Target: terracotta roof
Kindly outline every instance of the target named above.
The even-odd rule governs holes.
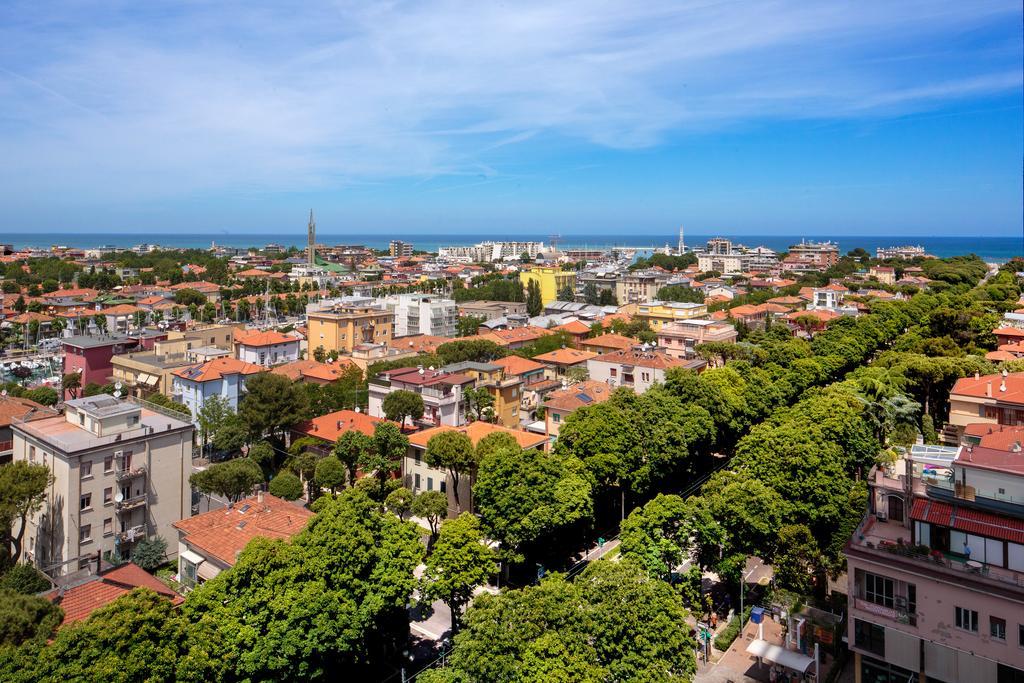
[[[554,331],[564,331],[574,335],[588,334],[591,328],[580,320],[573,320],[573,321],[559,325],[553,328]]]
[[[608,333],[589,339],[584,340],[580,343],[585,346],[591,346],[610,349],[628,349],[640,342],[636,339],[613,333]]]
[[[158,579],[133,563],[129,563],[103,572],[87,582],[67,588],[62,593],[58,588],[46,593],[42,596],[59,605],[64,611],[63,626],[87,619],[96,610],[107,605],[136,588],[148,588],[169,599],[176,605],[181,604],[184,599]]]
[[[314,360],[303,359],[277,366],[271,369],[271,373],[285,376],[294,381],[298,381],[304,378],[310,378],[329,382],[339,379],[342,373],[348,368],[356,364],[348,357],[339,357],[334,363],[320,363]]]
[[[173,290],[192,289],[201,292],[219,292],[220,286],[218,284],[206,281],[196,281],[194,282],[183,282],[170,286],[169,289]]]
[[[1005,450],[1010,450],[1016,441],[1024,445],[1024,426],[997,425],[985,423],[974,423],[966,426],[964,430],[964,435],[979,438],[979,445],[984,447]]]
[[[504,358],[492,361],[492,364],[503,368],[506,376],[518,376],[532,372],[543,371],[546,366],[533,360],[513,355]]]
[[[453,341],[451,338],[429,335],[420,334],[392,338],[389,344],[390,348],[412,351],[416,353],[434,353],[440,345]]]
[[[299,339],[273,330],[261,331],[246,331],[235,328],[233,332],[235,342],[241,345],[256,347],[261,347],[292,343],[298,343]]]
[[[390,380],[408,384],[427,386],[435,384],[460,384],[474,383],[475,379],[466,375],[449,373],[439,370],[433,370],[425,369],[421,374],[418,367],[409,367],[405,368],[393,369],[380,374],[387,375]]]
[[[353,430],[357,430],[369,436],[374,434],[375,426],[386,421],[384,419],[370,416],[364,413],[351,410],[341,410],[320,416],[294,426],[293,431],[335,443],[342,433]]]
[[[288,277],[283,273],[274,273],[254,268],[237,272],[234,276],[243,278],[256,277],[263,277],[279,279],[281,278]]]
[[[1024,543],[1024,520],[1012,518],[928,499],[917,499],[912,509],[911,518],[915,520],[924,521],[978,535],[1018,543]]]
[[[155,295],[151,295],[153,296],[148,296],[139,300],[137,303],[141,305],[152,305],[157,304],[168,300],[163,297]]]
[[[1003,379],[1001,374],[984,375],[977,378],[972,376],[958,379],[951,391],[951,395],[968,396],[978,398],[994,398],[1001,402],[1024,404],[1024,372],[1009,373],[1005,380],[1006,384],[1006,391],[1000,390]],[[991,391],[991,396],[986,395]]]
[[[1014,444],[1012,442],[1003,448],[994,448],[981,445],[963,448],[956,459],[955,464],[965,467],[969,467],[1011,473],[1018,475],[1024,474],[1024,456],[1021,451],[1012,450]],[[1020,448],[1019,433],[1016,445]]]
[[[55,299],[68,297],[72,298],[79,297],[94,297],[100,294],[98,290],[90,288],[72,288],[70,289],[59,289],[49,293],[45,293],[41,296],[48,299],[53,298]]]
[[[45,314],[34,312],[25,312],[11,318],[8,322],[19,324],[28,324],[33,320],[41,323],[53,321],[53,317]]]
[[[559,365],[571,365],[584,362],[599,355],[595,352],[567,348],[563,348],[535,356],[534,360],[544,363],[549,363]]]
[[[226,375],[236,374],[249,375],[265,371],[264,367],[232,358],[220,357],[199,365],[174,370],[172,374],[186,380],[197,382],[202,382],[222,379]]]
[[[193,517],[175,522],[174,526],[183,533],[183,541],[203,554],[213,557],[233,567],[238,555],[253,538],[259,537],[287,540],[304,529],[313,512],[265,492],[261,503],[256,495],[235,503],[231,508],[213,510]]]
[[[142,310],[144,310],[136,306],[128,304],[120,304],[103,310],[98,313],[105,315],[132,315]]]
[[[997,362],[1001,362],[1014,360],[1019,357],[1010,352],[1002,350],[998,350],[986,353],[985,358],[987,360]]]
[[[521,343],[534,341],[546,335],[552,334],[553,331],[534,326],[524,326],[524,327],[502,330],[495,330],[478,336],[478,338],[493,341],[499,345],[503,346],[515,343]]]
[[[466,435],[475,447],[482,438],[494,433],[504,433],[512,435],[523,449],[535,448],[544,445],[548,440],[547,436],[532,433],[520,430],[511,429],[482,421],[475,421],[466,426],[456,427],[442,425],[421,431],[409,436],[410,445],[426,450],[429,439],[439,433],[450,431],[458,431]]]
[[[616,350],[593,357],[593,362],[602,362],[616,364],[623,364],[652,369],[667,369],[673,367],[702,367],[705,361],[689,361],[677,358],[657,349],[644,351],[636,348],[625,350]]]
[[[603,402],[610,398],[612,391],[612,386],[592,379],[549,393],[544,401],[545,408],[571,412],[585,406]]]
[[[1024,353],[1024,341],[1011,343],[998,346],[998,351],[1004,351],[1012,353]]]
[[[771,298],[766,302],[787,306],[801,305],[805,303],[804,299],[798,296],[781,296]]]
[[[1016,337],[1024,338],[1024,330],[1011,327],[1001,327],[993,330],[993,334],[997,336]]]
[[[56,411],[28,399],[16,397],[9,396],[0,396],[0,427],[10,426],[13,418],[21,420],[30,419],[37,419],[57,415]]]
[[[838,313],[825,309],[817,309],[813,310],[799,310],[786,314],[786,318],[791,321],[806,316],[816,317],[820,322],[826,323],[836,318],[841,317]]]

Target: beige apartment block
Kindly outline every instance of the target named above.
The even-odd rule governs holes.
[[[191,471],[194,427],[189,423],[137,403],[103,394],[65,402],[65,414],[38,420],[12,423],[14,459],[48,466],[54,477],[41,510],[30,518],[25,535],[25,558],[53,577],[78,571],[98,555],[129,555],[135,542],[159,535],[168,541],[168,557],[175,558],[177,533],[172,524],[191,515],[191,490],[188,479]]]

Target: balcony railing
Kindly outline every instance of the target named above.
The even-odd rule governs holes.
[[[144,466],[138,466],[138,467],[126,469],[118,466],[115,471],[115,479],[119,482],[126,481],[136,477],[145,476],[146,470]]]
[[[118,534],[118,539],[122,542],[128,542],[128,543],[144,539],[146,535],[145,532],[145,525],[136,525],[126,529]]]
[[[127,512],[144,506],[147,502],[147,494],[141,494],[123,500],[115,504],[118,512]]]

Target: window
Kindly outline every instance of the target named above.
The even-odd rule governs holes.
[[[30,463],[35,461],[36,450],[35,446],[30,445],[28,450]]]
[[[114,460],[112,456],[108,456],[104,458],[104,473],[111,473],[114,468]]]
[[[91,493],[87,493],[80,496],[80,510],[83,511],[91,509]]]
[[[80,543],[88,542],[92,540],[91,533],[91,525],[86,525],[80,526]]]
[[[439,491],[442,493],[446,493],[446,481],[443,480],[439,482]]]
[[[129,416],[128,422],[129,426],[134,426],[138,424],[139,424],[140,418],[138,415],[131,415],[133,416]]]
[[[80,463],[80,475],[82,479],[87,479],[92,477],[92,461],[84,461]]]
[[[420,489],[421,481],[421,476],[418,472],[414,476],[414,487],[415,491]]]
[[[885,631],[884,627],[857,619],[855,619],[855,646],[883,658],[885,657]]]
[[[1018,646],[1024,649],[1024,624],[1018,624]]]
[[[610,377],[615,378],[617,375],[617,369],[615,368],[610,368]]]
[[[113,522],[112,518],[105,518],[103,524],[103,535],[108,536],[113,534]]]
[[[433,488],[433,478],[428,476],[427,479],[427,490],[432,492]]]
[[[85,425],[85,414],[83,413],[78,413],[80,427]]]
[[[560,414],[556,413],[552,413],[552,420],[555,424],[560,423]]]
[[[990,635],[992,638],[1004,641],[1006,640],[1006,623],[1005,619],[993,616],[990,616]]]
[[[113,487],[105,487],[103,494],[103,501],[105,505],[110,504],[113,500]]]
[[[955,607],[955,624],[958,628],[973,632],[978,632],[978,612],[960,607]]]
[[[865,599],[870,602],[890,608],[894,608],[894,581],[888,578],[868,573],[865,576]]]

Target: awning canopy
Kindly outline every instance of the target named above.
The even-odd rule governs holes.
[[[156,385],[159,380],[159,376],[149,374],[145,374],[140,377],[140,379],[144,385],[151,386]]]
[[[911,511],[911,519],[930,523],[978,535],[1024,545],[1024,521],[928,499],[917,499]]]
[[[205,558],[198,554],[189,550],[185,550],[180,553],[181,557],[194,565],[198,565],[204,562]]]
[[[768,661],[805,674],[809,667],[814,663],[814,659],[801,654],[767,642],[761,639],[754,639],[746,649],[747,653]]]

